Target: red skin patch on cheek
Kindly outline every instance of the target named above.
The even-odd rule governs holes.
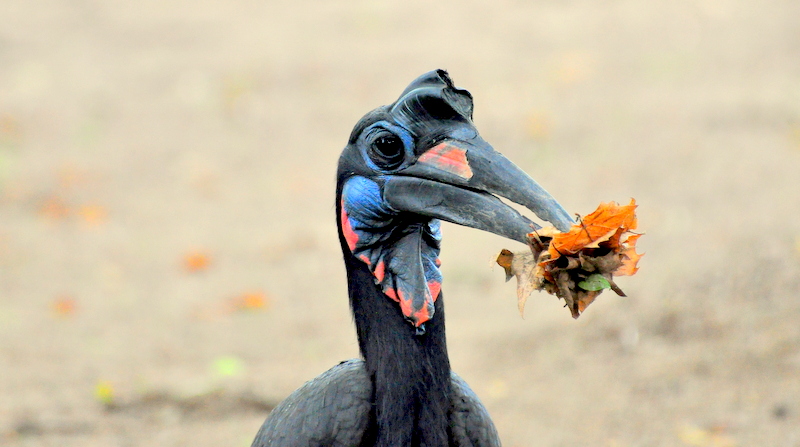
[[[427,151],[419,157],[418,162],[430,165],[436,168],[459,176],[465,179],[469,179],[474,176],[466,156],[466,150],[462,148],[443,142]]]
[[[358,236],[352,228],[344,206],[344,202],[342,199],[341,208],[341,217],[340,215],[342,233],[346,241],[351,252],[355,249],[357,243],[359,238]]]

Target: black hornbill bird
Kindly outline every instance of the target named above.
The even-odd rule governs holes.
[[[349,297],[362,359],[344,362],[302,386],[275,408],[260,429],[252,446],[311,447],[330,446],[393,447],[500,446],[498,435],[484,407],[464,381],[451,372],[446,345],[439,253],[441,220],[484,230],[525,243],[526,234],[539,226],[501,201],[498,196],[523,205],[564,232],[573,222],[563,207],[528,175],[481,139],[472,121],[473,101],[469,92],[455,87],[445,70],[435,70],[415,79],[393,104],[372,110],[357,123],[339,160],[336,196],[337,226],[347,272]]]

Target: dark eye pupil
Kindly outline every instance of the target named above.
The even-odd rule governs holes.
[[[373,141],[371,155],[372,160],[382,169],[394,169],[400,166],[404,160],[405,152],[403,143],[400,138],[394,135],[385,135],[377,138]]]
[[[392,156],[402,152],[403,148],[402,142],[395,136],[385,136],[378,138],[375,142],[375,146],[377,150],[381,155],[388,156]]]

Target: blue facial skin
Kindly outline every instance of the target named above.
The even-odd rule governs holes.
[[[354,175],[344,183],[342,194],[342,205],[350,226],[358,239],[352,252],[357,259],[369,259],[368,265],[375,276],[375,283],[381,286],[384,292],[410,301],[412,315],[405,315],[418,329],[418,333],[424,333],[424,327],[417,324],[417,313],[426,308],[428,317],[433,317],[436,296],[432,296],[429,284],[441,284],[442,277],[438,264],[441,238],[440,223],[439,219],[429,219],[392,209],[381,197],[380,177],[377,181]],[[377,272],[381,263],[384,270],[383,278]]]

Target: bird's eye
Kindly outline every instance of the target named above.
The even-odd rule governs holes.
[[[385,132],[375,138],[370,146],[369,153],[370,158],[380,169],[387,170],[392,170],[398,168],[403,162],[405,158],[405,148],[402,140],[396,135],[389,132]]]

